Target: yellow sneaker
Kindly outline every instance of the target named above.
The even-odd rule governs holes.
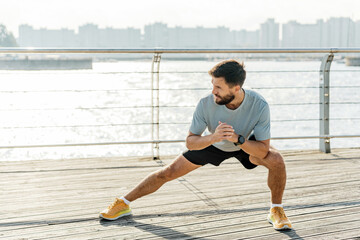
[[[121,199],[116,198],[116,200],[106,209],[105,209],[101,212],[100,213],[99,217],[108,220],[115,220],[121,217],[131,215],[131,209],[129,205],[128,205]]]
[[[267,218],[268,220],[273,226],[275,230],[281,230],[292,229],[292,226],[290,221],[285,214],[283,208],[279,207],[275,207],[271,208],[270,212]]]

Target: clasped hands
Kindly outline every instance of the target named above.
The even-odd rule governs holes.
[[[225,140],[226,140],[236,143],[234,142],[238,142],[238,139],[239,135],[235,133],[235,132],[232,126],[226,123],[219,121],[219,124],[212,135],[213,141],[215,142],[219,142]]]

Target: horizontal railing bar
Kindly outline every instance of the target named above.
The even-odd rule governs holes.
[[[279,140],[296,139],[324,139],[341,138],[356,138],[360,137],[360,135],[325,135],[321,136],[302,136],[284,137],[272,137],[271,140]]]
[[[286,103],[282,104],[278,103],[271,104],[273,103],[269,103],[270,106],[285,106],[302,105],[314,105],[321,104],[323,103],[319,103],[313,102],[315,103],[308,102],[310,103]],[[360,104],[360,102],[330,102],[330,104]]]
[[[360,102],[330,102],[330,104],[360,104]]]
[[[360,120],[360,118],[359,117],[356,117],[352,118],[330,118],[330,120]]]
[[[304,86],[287,86],[279,87],[281,86],[272,87],[268,87],[264,86],[266,87],[250,87],[248,88],[255,89],[265,89],[263,90],[269,89],[273,90],[274,89],[318,89],[321,87],[317,86],[306,86],[308,87]]]
[[[151,108],[192,108],[196,107],[195,105],[191,105],[189,106],[122,106],[116,107],[118,106],[112,107],[89,107],[67,108],[26,108],[18,109],[20,108],[10,109],[11,108],[5,109],[0,109],[0,111],[57,111],[78,110],[85,110],[83,111],[92,110],[102,110],[123,109],[130,109]],[[308,105],[316,105],[321,103],[314,103],[308,102],[310,103],[286,103],[282,104],[278,103],[274,104],[268,104],[271,106],[287,106]],[[360,102],[331,102],[331,104],[360,104]]]
[[[150,106],[123,106],[121,107],[88,107],[70,108],[46,108],[22,109],[0,109],[0,111],[57,111],[74,110],[97,110],[116,109],[126,109],[149,108],[153,108]],[[172,107],[177,107],[175,106],[169,106]],[[165,105],[164,107],[166,107]]]
[[[271,120],[271,122],[289,122],[296,121],[294,122],[303,121],[318,121],[322,119],[280,119],[278,120]],[[336,121],[341,120],[360,120],[360,118],[356,118],[356,117],[354,118],[331,118],[328,120],[338,120]]]
[[[84,146],[92,146],[109,145],[113,145],[140,144],[159,143],[175,143],[184,142],[184,140],[162,140],[160,141],[138,141],[118,142],[113,142],[93,143],[84,143],[64,144],[57,144],[37,145],[27,145],[7,146],[0,146],[0,149],[4,149],[23,148],[34,148],[53,147],[65,147]]]
[[[117,93],[123,91],[147,91],[158,90],[162,91],[166,90],[167,91],[183,91],[183,90],[187,91],[194,90],[194,91],[201,90],[206,90],[211,91],[211,88],[172,88],[152,89],[137,89],[123,88],[125,89],[105,90],[107,89],[101,90],[31,90],[27,91],[23,90],[19,90],[11,91],[12,90],[5,91],[7,90],[0,91],[0,93],[44,93],[65,92],[72,92],[76,93],[87,92],[100,92]],[[248,88],[255,89],[305,89],[317,89],[320,87],[304,87],[290,86],[286,87],[250,87]],[[351,87],[353,86],[348,86]]]
[[[245,72],[250,73],[319,73],[319,70],[248,70]],[[199,74],[209,74],[205,71],[195,72],[196,71],[186,72],[171,72],[161,71],[161,73],[171,74],[175,73],[188,74],[194,74],[192,73]],[[360,70],[331,70],[331,72],[360,72]],[[132,73],[130,72],[123,72],[126,73]],[[147,72],[141,72],[142,73],[149,73]],[[135,72],[135,73],[139,73],[139,72]],[[120,71],[119,73],[121,73]]]
[[[0,48],[0,53],[46,53],[92,53],[96,54],[101,53],[149,53],[147,54],[162,53],[360,53],[360,48],[253,48],[231,49],[173,49],[157,48],[135,49],[127,49],[105,48],[41,48],[34,48],[30,47],[22,48],[21,47],[15,48],[5,47],[7,48]]]
[[[30,108],[18,109],[20,108],[14,109],[0,109],[0,111],[55,111],[76,110],[102,110],[123,109],[129,109],[150,108],[192,108],[196,107],[195,105],[185,106],[167,106],[163,105],[165,106],[129,106],[109,107],[88,107],[68,108]],[[320,104],[318,103],[292,103],[294,104],[288,103],[290,104],[268,104],[271,106],[282,106],[311,105]]]
[[[296,122],[311,121],[318,121],[321,119],[279,119],[277,120],[271,120],[271,122]]]
[[[332,88],[360,88],[360,86],[353,85],[355,86],[330,86],[330,90]]]
[[[61,92],[59,93],[66,92],[72,92],[76,93],[89,92],[100,92],[117,93],[123,91],[151,91],[151,89],[129,89],[125,88],[127,89],[123,89],[107,90],[108,89],[100,90],[94,90],[88,89],[80,90],[27,90],[14,90],[16,91],[8,90],[0,91],[0,93],[52,93]]]
[[[104,124],[84,125],[60,125],[62,126],[51,125],[45,126],[47,125],[41,126],[31,126],[13,127],[9,127],[11,126],[5,127],[0,127],[0,129],[25,129],[52,128],[80,128],[99,127],[107,127],[126,126],[131,126],[152,125],[156,125],[156,123],[133,123],[129,124],[127,123],[121,124]],[[160,125],[187,125],[190,123],[188,122],[177,122],[172,123],[160,123]],[[285,121],[297,121],[297,120],[284,120]],[[303,121],[302,120],[298,120],[299,121]],[[272,122],[276,122],[276,119],[275,121]],[[304,120],[305,122],[306,120],[306,119]]]
[[[15,127],[0,127],[0,129],[27,129],[46,128],[73,128],[98,127],[105,127],[124,126],[132,126],[149,125],[153,125],[153,123],[133,123],[129,124],[123,123],[125,124],[108,124],[100,125],[102,124],[95,125],[97,124],[91,125],[66,125],[58,126],[54,125],[48,126],[33,126]]]
[[[247,70],[248,73],[308,73],[319,73],[319,70]],[[208,72],[206,71],[193,71],[175,72],[161,71],[162,74],[206,74],[207,76]],[[144,74],[150,74],[150,70],[145,72],[92,72],[92,74]],[[61,74],[65,75],[67,74],[71,75],[78,74],[80,75],[83,74],[87,74],[90,72],[64,72]],[[360,70],[331,70],[331,72],[360,72]],[[5,74],[7,75],[12,74],[19,74],[16,72],[10,72],[7,70],[0,70],[0,74]],[[51,72],[41,72],[41,74],[45,75],[50,74],[54,74]],[[38,70],[35,72],[27,72],[27,74],[39,74]]]
[[[340,70],[330,70],[330,72],[360,72],[360,70],[354,70],[356,69],[352,70],[344,70],[338,69]]]
[[[142,89],[138,88],[134,89],[130,88],[125,88],[123,89],[115,89],[110,90],[106,89],[102,90],[94,90],[90,89],[78,90],[28,90],[30,91],[24,90],[6,90],[0,91],[0,93],[41,93],[72,92],[76,93],[89,92],[98,92],[117,93],[123,91],[149,91],[153,90],[166,91],[191,91],[206,90],[210,91],[212,89],[210,88],[173,88],[151,89]],[[283,89],[318,89],[321,87],[315,86],[294,86],[272,87],[268,87],[264,86],[266,87],[249,87],[250,89],[265,90],[272,89],[270,90]],[[360,88],[360,86],[355,85],[353,86],[330,86],[330,88]]]
[[[272,89],[318,89],[321,87],[317,86],[287,86],[279,87],[281,86],[269,87],[253,87],[249,86],[248,88],[253,89],[265,89],[263,90]],[[211,90],[211,88],[181,88],[177,89],[171,88],[162,88],[160,89],[153,89],[156,90],[191,90]]]
[[[315,119],[279,119],[271,120],[271,122],[294,122],[311,121],[317,121],[322,120],[317,118]],[[172,123],[160,123],[160,125],[187,125],[191,123],[189,122],[177,122]],[[360,118],[355,117],[353,118],[330,118],[330,120],[360,120]]]
[[[6,149],[27,148],[35,148],[56,147],[66,147],[87,146],[91,146],[112,145],[143,144],[168,143],[182,143],[186,141],[184,140],[156,140],[152,141],[133,141],[117,142],[113,142],[91,143],[85,143],[63,144],[57,144],[35,145],[22,145],[4,146],[0,146],[0,149]],[[326,136],[305,136],[283,137],[274,137],[270,139],[273,140],[277,140],[298,139],[321,139],[342,138],[356,138],[360,137],[360,135],[328,135]]]
[[[108,124],[100,125],[102,124],[96,125],[75,125],[59,126],[53,125],[55,126],[35,126],[15,127],[0,127],[0,129],[26,129],[47,128],[72,128],[93,127],[105,127],[126,126],[131,126],[152,125],[156,125],[156,123],[135,123],[129,124],[125,123],[123,123],[118,124]],[[277,120],[271,120],[271,122],[294,122],[313,121],[318,121],[322,119],[279,119]],[[159,125],[189,125],[189,122],[178,122],[168,123],[164,122],[166,123],[159,123]],[[336,121],[343,120],[360,120],[360,118],[330,118],[330,120],[338,120]]]

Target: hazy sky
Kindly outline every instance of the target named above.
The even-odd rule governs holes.
[[[194,27],[199,26],[210,27],[225,26],[233,30],[247,29],[254,30],[268,18],[273,18],[280,23],[285,23],[291,20],[296,20],[301,23],[314,23],[318,19],[327,19],[331,17],[350,17],[354,20],[360,20],[360,0],[233,0],[114,0],[8,0],[0,0],[0,24],[4,24],[16,37],[18,33],[18,25],[23,24],[30,24],[36,28],[45,27],[51,29],[67,28],[77,30],[78,26],[87,23],[94,23],[102,27],[124,28],[128,27],[143,28],[144,25],[160,21],[166,23],[171,27],[176,26]]]

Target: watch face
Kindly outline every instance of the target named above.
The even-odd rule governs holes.
[[[238,144],[240,145],[244,143],[245,141],[245,139],[241,134],[238,139]]]

